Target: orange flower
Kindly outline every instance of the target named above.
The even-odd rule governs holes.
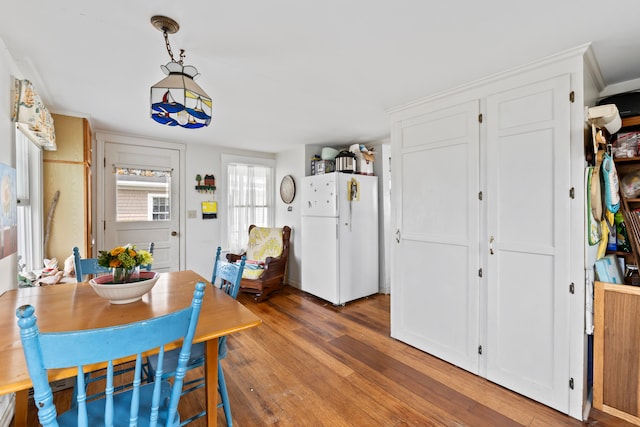
[[[124,246],[119,246],[107,251],[99,251],[98,265],[108,268],[122,268],[129,269],[138,266],[151,264],[153,260],[152,256],[148,251],[142,250],[136,250],[133,245],[128,245]]]
[[[125,251],[125,248],[120,246],[121,247],[117,247],[111,250],[111,256],[116,257]]]

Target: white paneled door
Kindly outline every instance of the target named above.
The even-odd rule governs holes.
[[[391,315],[391,330],[392,336],[474,373],[478,373],[478,328],[479,306],[478,298],[479,190],[479,101],[473,101],[456,106],[439,109],[435,107],[423,114],[403,120],[393,128],[394,139],[402,143],[394,147],[394,200],[397,229],[395,237],[397,245],[394,252]]]
[[[105,223],[104,246],[108,248],[129,243],[134,244],[139,248],[146,248],[151,241],[155,244],[153,271],[179,271],[180,249],[180,201],[179,197],[180,171],[180,150],[168,148],[133,145],[120,143],[106,142],[104,146],[104,211]]]
[[[488,271],[486,363],[488,379],[564,412],[569,410],[569,343],[570,223],[570,101],[570,80],[568,74],[487,97],[487,242],[480,247],[487,252]]]

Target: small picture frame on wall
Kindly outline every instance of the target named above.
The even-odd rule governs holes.
[[[202,219],[213,219],[217,218],[217,202],[215,201],[205,201],[201,203],[202,215]]]
[[[17,252],[17,200],[16,177],[16,169],[4,164],[0,163],[0,254],[0,258],[4,258],[7,256]]]

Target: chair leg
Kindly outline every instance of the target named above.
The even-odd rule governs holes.
[[[269,286],[262,289],[261,293],[256,295],[257,296],[253,299],[257,302],[261,302],[265,300],[269,297],[271,293],[278,291],[282,289],[284,285],[280,284],[276,284],[278,285]]]
[[[232,427],[233,424],[232,419],[229,400],[227,390],[226,384],[220,360],[218,360],[218,387],[222,402],[224,412],[228,427]]]

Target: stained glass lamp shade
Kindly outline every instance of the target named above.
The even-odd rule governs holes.
[[[212,105],[212,100],[206,93],[193,79],[199,75],[196,68],[188,65],[184,66],[174,60],[160,67],[167,76],[162,80],[151,87],[151,117],[157,122],[170,126],[180,126],[186,128],[199,128],[208,126],[211,121]]]

